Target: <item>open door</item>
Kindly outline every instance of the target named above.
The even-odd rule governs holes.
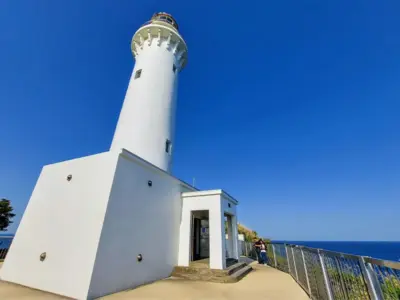
[[[194,261],[206,258],[209,258],[209,234],[208,211],[192,211],[191,246],[191,261]]]

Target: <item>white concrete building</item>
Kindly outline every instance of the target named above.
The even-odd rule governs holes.
[[[174,141],[174,129],[178,74],[187,63],[187,46],[179,33],[176,21],[169,14],[159,13],[137,31],[132,40],[132,51],[136,60],[110,151],[98,154],[45,166],[42,170],[0,273],[0,279],[77,299],[90,299],[128,289],[170,276],[175,265],[188,266],[190,261],[210,257],[210,268],[225,269],[226,257],[238,259],[236,207],[238,202],[222,190],[200,191],[170,174]],[[226,217],[228,221],[228,239],[226,243],[224,223]]]

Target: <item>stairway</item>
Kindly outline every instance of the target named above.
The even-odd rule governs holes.
[[[232,283],[237,282],[244,277],[250,272],[252,271],[252,267],[244,262],[239,262],[236,260],[227,260],[227,268],[223,270],[210,269],[209,267],[208,260],[199,260],[191,263],[189,267],[176,266],[170,276],[182,278],[189,280],[205,281],[221,283]]]

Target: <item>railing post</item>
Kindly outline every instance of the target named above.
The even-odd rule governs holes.
[[[299,282],[297,269],[296,262],[294,254],[294,247],[292,247],[293,265],[294,263],[295,272],[296,276],[296,280],[298,283],[298,280]]]
[[[321,265],[324,278],[325,285],[327,293],[328,299],[329,300],[334,300],[329,279],[328,273],[326,267],[323,255],[321,253],[320,249],[318,249],[318,253]]]
[[[349,298],[346,287],[345,283],[343,279],[343,272],[339,261],[337,257],[334,257],[335,262],[338,270],[340,281],[345,298],[345,299],[349,299]]]
[[[253,258],[254,252],[253,254],[253,250],[250,244],[250,242],[248,246],[249,248],[248,252],[250,257]]]
[[[311,288],[308,274],[306,262],[304,254],[303,248],[304,247],[300,248],[302,256],[305,272],[307,283],[308,288],[310,297],[311,299]]]
[[[288,250],[288,245],[286,244],[284,244],[286,256],[287,263],[288,267],[288,271],[290,275],[291,274],[291,270],[289,257]]]
[[[372,265],[370,263],[366,263],[364,257],[360,257],[359,259],[359,263],[361,268],[362,274],[364,278],[368,288],[369,294],[372,300],[380,300],[384,299],[384,295],[383,295],[379,281],[374,270],[373,269]]]
[[[275,251],[275,247],[274,244],[270,244],[272,245],[272,249],[274,258],[275,268],[277,268],[277,260]]]
[[[3,248],[5,249],[0,249],[0,259],[4,259],[4,261],[8,253],[9,248]]]

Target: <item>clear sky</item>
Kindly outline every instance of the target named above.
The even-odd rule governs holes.
[[[0,6],[0,108],[1,116],[0,139],[0,196],[11,200],[18,216],[10,231],[14,232],[43,165],[102,152],[108,150],[134,62],[130,50],[130,40],[135,31],[157,11],[167,11],[175,16],[189,48],[188,66],[180,74],[176,136],[173,174],[189,183],[196,177],[196,186],[202,189],[223,188],[239,200],[239,220],[266,237],[290,240],[400,240],[399,218],[400,200],[400,1],[376,1],[369,0],[303,1],[197,1],[71,0],[67,1],[41,0],[2,0]]]

